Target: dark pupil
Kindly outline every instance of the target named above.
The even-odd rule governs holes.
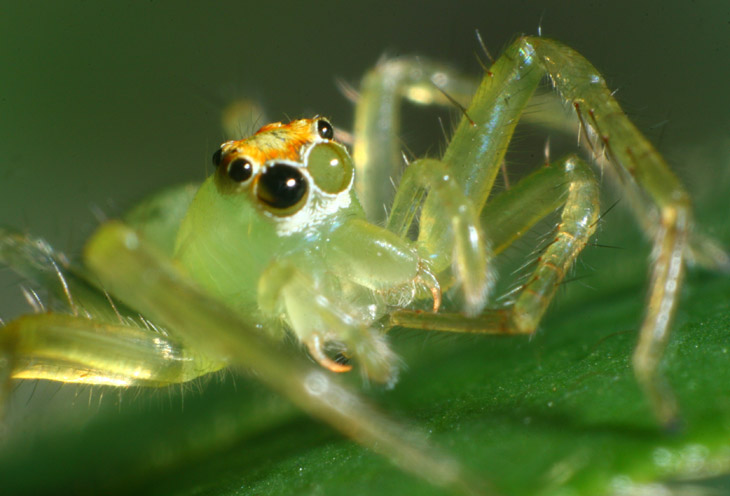
[[[261,173],[258,185],[257,195],[260,199],[272,207],[279,209],[284,209],[293,206],[303,197],[307,190],[307,183],[302,174],[297,168],[284,164],[275,164],[264,169]]]
[[[321,138],[326,139],[333,139],[334,135],[334,131],[331,124],[325,120],[319,120],[317,125],[318,127],[318,132]]]
[[[228,169],[228,173],[229,177],[235,181],[239,182],[243,182],[247,180],[252,176],[253,168],[250,162],[244,159],[240,159],[236,159],[230,163]]]

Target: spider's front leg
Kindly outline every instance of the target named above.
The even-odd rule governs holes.
[[[242,319],[228,307],[200,290],[172,262],[150,246],[132,230],[119,223],[109,223],[101,228],[88,244],[85,253],[87,262],[112,294],[174,331],[181,339],[206,355],[227,357],[231,365],[243,366],[256,372],[259,379],[283,395],[306,412],[320,419],[365,446],[383,455],[403,469],[434,484],[466,494],[484,494],[482,483],[473,479],[456,460],[434,450],[420,432],[407,428],[384,415],[355,393],[319,368],[307,363],[298,355],[279,345],[254,325]],[[283,295],[285,302],[293,297],[297,305],[301,301],[291,294],[306,280],[304,273],[283,264],[271,269],[270,274],[278,278],[278,294]],[[313,311],[322,319],[338,318],[332,308],[323,305]],[[313,300],[321,299],[322,294],[315,294]],[[268,293],[265,288],[262,292],[265,300]]]

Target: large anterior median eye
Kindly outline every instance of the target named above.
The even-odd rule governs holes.
[[[256,195],[271,212],[278,215],[290,215],[296,212],[304,203],[308,187],[307,180],[298,168],[287,164],[276,163],[266,167],[261,171],[256,188]]]
[[[306,159],[306,166],[316,185],[323,191],[327,193],[334,194],[339,193],[346,189],[352,182],[353,170],[352,161],[343,147],[337,144],[331,143],[321,143],[313,146]]]

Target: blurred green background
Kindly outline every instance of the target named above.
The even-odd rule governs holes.
[[[383,55],[417,54],[443,60],[470,74],[479,75],[477,28],[494,56],[519,33],[535,34],[540,24],[543,35],[563,41],[580,51],[603,73],[627,112],[658,146],[698,200],[698,215],[709,231],[727,237],[727,186],[730,182],[730,98],[727,89],[730,72],[730,3],[715,1],[640,2],[624,0],[607,2],[568,1],[434,2],[207,2],[196,7],[181,7],[182,2],[6,2],[0,10],[0,223],[41,235],[72,256],[77,254],[83,240],[98,222],[98,211],[112,217],[137,200],[165,185],[204,178],[212,154],[222,139],[219,123],[220,109],[234,97],[249,97],[260,101],[274,121],[322,113],[347,130],[352,120],[352,106],[339,92],[334,81],[339,77],[356,86],[360,76]],[[10,318],[24,308],[13,274],[0,270],[0,317]],[[439,136],[440,128],[436,119],[424,120],[425,134]],[[406,141],[421,133],[421,129],[405,129]]]
[[[703,181],[700,173],[727,177],[727,167],[707,167],[714,149],[728,150],[730,106],[727,84],[730,68],[730,3],[715,1],[638,2],[623,0],[607,2],[534,1],[402,2],[208,2],[191,7],[177,2],[6,2],[0,10],[0,193],[0,222],[42,234],[56,245],[72,251],[96,223],[93,207],[112,216],[137,199],[167,184],[204,178],[210,155],[220,141],[219,111],[232,97],[245,96],[260,100],[273,120],[323,113],[347,130],[352,118],[352,107],[335,86],[336,77],[357,85],[360,76],[383,55],[418,54],[451,62],[456,68],[479,75],[477,28],[495,56],[518,33],[535,33],[540,23],[544,35],[564,41],[580,51],[602,71],[629,113],[649,135],[692,188]],[[406,138],[417,130],[405,130]]]

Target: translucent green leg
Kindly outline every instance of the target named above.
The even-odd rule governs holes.
[[[240,319],[226,307],[202,293],[177,270],[169,260],[147,246],[134,232],[118,223],[109,223],[101,228],[86,247],[86,261],[112,293],[180,336],[183,342],[208,355],[228,357],[232,363],[251,369],[257,377],[311,415],[322,420],[363,445],[385,456],[402,468],[437,485],[468,494],[483,494],[479,484],[474,482],[454,459],[436,452],[424,439],[423,435],[387,418],[319,367],[306,363],[300,355],[280,346],[254,326]]]
[[[120,386],[140,385],[145,386],[161,386],[188,381],[207,373],[218,370],[227,365],[222,361],[215,362],[188,351],[180,344],[166,337],[157,330],[96,322],[86,318],[60,314],[46,313],[23,316],[0,329],[0,347],[9,359],[10,367],[10,377],[14,379],[46,379],[68,383],[101,384]]]
[[[213,361],[191,352],[174,339],[167,336],[122,304],[113,300],[97,288],[80,272],[70,267],[62,254],[53,251],[44,241],[10,230],[0,229],[0,263],[8,266],[30,282],[46,289],[49,294],[48,302],[34,301],[38,311],[58,310],[72,314],[44,313],[24,316],[0,328],[0,357],[3,361],[2,372],[5,387],[0,396],[5,396],[11,379],[43,379],[73,383],[93,384],[162,386],[186,381],[221,368],[226,365],[222,360]]]
[[[461,102],[468,102],[476,86],[471,79],[457,73],[444,65],[413,56],[383,60],[363,78],[357,101],[354,129],[355,140],[353,148],[353,157],[356,169],[357,180],[356,187],[358,196],[369,220],[380,224],[385,218],[385,206],[390,205],[394,192],[391,180],[398,177],[403,166],[402,147],[400,140],[400,107],[404,99],[419,104],[452,105],[444,93]]]
[[[490,200],[481,212],[481,223],[488,229],[490,242],[493,247],[493,253],[497,255],[526,233],[539,221],[565,204],[571,183],[569,179],[571,174],[566,174],[566,158],[539,169],[523,178],[509,189],[500,193]],[[581,160],[577,160],[581,169],[584,167]],[[576,160],[574,156],[570,158]]]
[[[101,321],[116,324],[121,323],[124,318],[136,315],[121,304],[115,306],[110,303],[110,299],[87,279],[83,273],[71,267],[63,254],[55,251],[42,239],[34,238],[22,233],[0,227],[0,265],[8,267],[33,285],[45,289],[49,296],[54,310],[59,310],[76,315],[88,316]]]
[[[459,73],[445,65],[420,57],[400,57],[382,61],[362,79],[359,95],[355,95],[353,90],[345,88],[346,93],[351,94],[356,103],[353,156],[357,173],[357,193],[369,219],[376,223],[384,222],[386,214],[385,206],[390,205],[393,195],[392,181],[398,178],[403,167],[400,121],[401,106],[404,101],[418,105],[436,105],[456,108],[457,104],[467,107],[478,87],[477,80]],[[552,93],[538,91],[530,103],[534,105],[534,111],[524,114],[521,118],[526,122],[563,133],[574,134],[576,129],[575,116],[568,115]]]
[[[641,327],[639,341],[633,360],[637,379],[649,396],[659,419],[667,425],[676,419],[677,409],[673,395],[658,373],[658,366],[668,339],[670,326],[677,305],[693,221],[689,197],[662,157],[628,119],[608,90],[603,79],[593,66],[573,50],[556,42],[534,38],[525,38],[518,43],[525,57],[538,60],[563,98],[573,105],[584,128],[595,136],[605,155],[621,177],[630,177],[652,202],[651,212],[656,211],[656,227],[647,232],[653,237],[652,269],[647,312]],[[648,216],[639,211],[639,218]]]
[[[441,215],[448,220],[450,229],[444,242],[452,255],[453,269],[465,299],[464,309],[468,315],[476,315],[484,306],[492,279],[488,265],[491,256],[474,207],[463,193],[458,183],[454,180],[445,164],[433,159],[417,160],[409,165],[401,181],[386,228],[401,236],[406,236],[420,201],[426,191],[430,191],[429,198],[436,198],[441,208]],[[426,260],[430,261],[428,251]]]
[[[325,248],[326,262],[329,270],[346,279],[376,291],[387,291],[409,283],[419,276],[419,259],[413,243],[388,230],[360,219],[350,219],[329,235],[330,242]],[[353,257],[356,252],[359,256]]]
[[[370,220],[379,223],[385,220],[386,211],[385,206],[390,205],[393,195],[392,182],[398,178],[403,166],[402,152],[403,148],[400,138],[400,107],[404,101],[418,105],[436,105],[457,108],[457,105],[467,107],[478,86],[476,79],[464,75],[443,64],[420,57],[400,57],[383,60],[362,79],[359,95],[349,88],[343,90],[356,101],[353,156],[357,172],[357,194]],[[566,114],[564,109],[551,92],[538,91],[531,101],[532,111],[521,116],[522,121],[563,133],[574,134],[576,129],[575,116]]]
[[[630,190],[634,183],[648,201],[633,201],[635,211],[654,243],[652,272],[647,314],[641,327],[639,342],[634,358],[637,379],[650,398],[660,422],[669,423],[676,417],[676,406],[671,394],[658,375],[657,368],[668,338],[668,332],[676,307],[687,253],[699,253],[696,258],[711,266],[726,267],[729,259],[714,243],[696,238],[690,250],[688,242],[693,224],[688,195],[663,159],[624,114],[594,67],[575,51],[557,42],[541,38],[523,37],[510,46],[485,77],[443,157],[477,208],[485,203],[516,121],[540,78],[547,75],[564,101],[574,108],[583,129],[591,138],[593,150],[597,156],[605,155],[619,178],[623,178],[630,196],[639,197]],[[427,198],[421,218],[420,242],[438,257],[449,258],[444,235],[450,220],[442,214],[436,201]],[[435,269],[446,265],[446,260],[439,260]]]
[[[504,246],[526,231],[538,220],[534,213],[549,214],[553,209],[546,209],[540,195],[526,198],[525,193],[552,191],[558,203],[564,204],[555,238],[538,259],[536,269],[530,278],[523,286],[514,304],[504,309],[487,311],[475,318],[469,318],[456,314],[428,314],[423,312],[401,311],[391,314],[391,325],[460,332],[499,334],[520,334],[533,333],[566,273],[595,230],[599,213],[599,189],[594,176],[587,164],[577,157],[573,156],[539,170],[496,198],[485,207],[485,212],[492,212],[492,206],[508,213],[515,235],[510,238],[502,233],[500,246]],[[504,233],[504,227],[499,226],[495,232]],[[548,203],[551,207],[555,200]]]

